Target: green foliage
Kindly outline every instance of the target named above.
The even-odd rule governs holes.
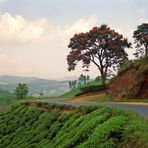
[[[81,74],[79,78],[79,82],[81,86],[83,84],[84,86],[87,82],[88,84],[88,82],[90,78],[88,74],[87,76],[82,74]]]
[[[103,86],[102,86],[100,81],[96,80],[92,81],[91,81],[84,85],[78,86],[80,87],[75,88],[68,92],[62,95],[61,97],[72,97],[77,96],[81,94],[83,94],[87,92],[93,92],[101,90],[105,90],[103,89],[107,88],[108,85],[110,80],[106,80],[106,84]]]
[[[14,91],[15,94],[18,99],[25,99],[28,93],[28,86],[26,84],[22,84],[20,82]]]
[[[80,88],[80,89],[82,93],[94,92],[106,90],[107,89],[107,85],[101,85],[95,86],[96,85],[93,86],[89,87],[91,86],[87,86]]]
[[[99,107],[96,106],[80,106],[79,110],[80,108],[80,110],[83,114],[87,114],[93,111]]]
[[[103,124],[97,127],[96,128],[94,132],[90,138],[84,143],[81,145],[80,146],[81,148],[90,147],[94,147],[98,145],[102,148],[110,147],[111,148],[117,147],[118,142],[121,138],[122,131],[126,125],[127,122],[126,121],[127,119],[125,117],[121,116],[116,116],[118,117],[114,117],[110,119]],[[108,141],[109,139],[109,143]]]
[[[136,31],[134,31],[133,36],[133,37],[135,40],[136,47],[137,49],[135,54],[137,58],[139,55],[141,56],[145,55],[148,56],[148,23],[144,23],[138,26]]]
[[[134,61],[130,60],[125,60],[120,66],[118,70],[118,74],[124,73],[123,72],[128,70],[132,68],[134,65]]]
[[[80,78],[77,80],[70,81],[68,82],[69,84],[70,89],[74,89],[81,86],[82,85],[86,85],[89,81],[90,78],[87,74],[87,76],[82,74],[78,77]]]
[[[148,57],[146,57],[136,60],[125,60],[120,66],[118,70],[118,74],[122,74],[122,73],[131,69],[139,70],[139,72],[143,71],[138,68],[142,68],[140,69],[144,68],[147,69]]]
[[[77,86],[77,81],[75,80],[67,82],[69,83],[69,88],[72,89],[76,88]]]
[[[85,148],[111,148],[122,147],[126,146],[130,148],[130,143],[134,143],[135,146],[142,147],[147,147],[148,127],[147,120],[130,111],[123,110],[109,107],[105,107],[89,106],[86,107],[82,106],[72,111],[67,110],[72,107],[53,104],[41,104],[40,103],[40,107],[35,107],[29,106],[29,103],[20,103],[22,104],[13,105],[10,109],[0,113],[0,147],[5,148],[5,147],[10,148],[34,148],[32,147],[40,148],[68,148],[72,147]],[[50,111],[41,110],[41,106],[48,105]],[[57,109],[61,109],[61,111],[57,111]]]

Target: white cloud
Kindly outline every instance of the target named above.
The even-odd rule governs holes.
[[[13,17],[9,13],[5,13],[0,15],[0,30],[1,34],[0,35],[0,42],[2,45],[6,45],[7,43],[12,44],[16,44],[16,45],[24,43],[31,43],[31,44],[35,43],[42,44],[40,43],[51,42],[60,42],[56,40],[61,40],[63,41],[64,39],[77,32],[87,31],[89,29],[93,26],[97,24],[96,18],[94,16],[87,19],[82,19],[77,21],[72,24],[69,24],[64,26],[58,25],[54,25],[52,24],[45,18],[40,19],[32,21],[27,20],[22,17],[23,16],[18,15]]]
[[[67,70],[66,57],[68,52],[67,47],[69,40],[73,35],[74,33],[87,31],[98,24],[96,17],[94,16],[85,19],[81,19],[71,23],[72,24],[59,25],[55,25],[51,23],[48,19],[44,18],[39,19],[31,21],[26,19],[20,15],[13,16],[8,13],[4,14],[0,14],[0,53],[2,53],[0,56],[0,74],[26,75],[45,77],[53,77],[59,76],[60,72],[60,77],[66,75],[70,75]]]
[[[81,19],[72,24],[66,26],[65,29],[65,33],[67,34],[71,34],[71,35],[77,32],[85,32],[89,30],[91,28],[96,25],[98,25],[98,22],[96,16],[92,16],[87,19]]]
[[[144,23],[148,23],[148,19],[141,18],[140,20],[139,18],[139,22],[140,24]]]
[[[139,18],[138,23],[141,23],[139,25],[143,23],[148,23],[147,14],[148,9],[146,7],[142,7],[142,8],[137,9],[137,14]]]

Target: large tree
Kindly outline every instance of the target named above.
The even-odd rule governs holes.
[[[148,56],[148,23],[143,23],[142,25],[138,26],[136,31],[134,31],[133,36],[133,37],[135,40],[136,47],[136,51],[135,55],[137,56],[146,54],[144,55]]]
[[[125,48],[130,47],[130,42],[129,44],[126,38],[125,38],[120,34],[111,29],[106,25],[102,25],[99,27],[95,27],[88,32],[84,33],[75,34],[70,40],[68,47],[72,49],[67,57],[68,67],[68,71],[75,70],[75,67],[79,61],[83,61],[83,68],[86,68],[87,71],[90,65],[90,61],[96,65],[100,72],[103,86],[105,83],[105,79],[111,70],[112,65],[115,70],[115,67],[122,63],[127,57],[127,55],[124,49]]]

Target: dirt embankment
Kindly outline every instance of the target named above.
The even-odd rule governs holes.
[[[147,64],[145,65],[141,65],[134,67],[131,68],[122,72],[123,73],[118,74],[118,76],[113,79],[109,87],[108,92],[110,94],[115,97],[123,98],[128,99],[148,99],[148,66]]]
[[[1,112],[10,107],[10,105],[4,105],[0,106],[0,112]]]

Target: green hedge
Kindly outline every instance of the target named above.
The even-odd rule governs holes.
[[[88,86],[82,87],[80,88],[81,92],[81,93],[77,95],[79,95],[84,93],[93,92],[102,91],[107,89],[107,85],[95,85],[93,86]]]

